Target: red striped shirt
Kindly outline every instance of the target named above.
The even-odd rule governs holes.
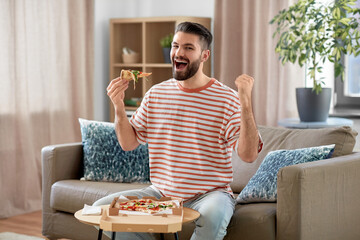
[[[142,144],[148,143],[150,162],[150,177],[152,184],[166,196],[172,196],[188,199],[200,194],[219,189],[232,193],[229,185],[232,180],[233,173],[231,159],[232,150],[235,146],[239,135],[241,119],[241,110],[237,93],[232,89],[213,79],[204,87],[197,89],[185,89],[174,79],[170,79],[154,86],[147,92],[140,106],[129,121],[136,131],[137,140]]]

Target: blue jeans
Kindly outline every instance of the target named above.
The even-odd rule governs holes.
[[[234,211],[235,205],[235,199],[230,194],[219,191],[213,191],[202,195],[195,199],[192,199],[184,202],[184,207],[192,208],[200,213],[200,217],[195,221],[196,227],[192,235],[191,240],[222,240],[226,234],[226,230]],[[142,189],[125,191],[113,194],[100,199],[93,204],[94,206],[110,204],[114,198],[121,195],[126,196],[136,196],[139,198],[146,196],[153,196],[157,198],[163,197],[160,192],[152,187],[147,187]],[[132,240],[136,239],[141,240],[153,240],[157,238],[157,234],[141,233],[130,233],[120,232],[116,234],[116,239],[123,240],[125,239]],[[104,232],[106,235],[111,236],[110,232]]]

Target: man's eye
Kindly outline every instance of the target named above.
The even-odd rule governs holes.
[[[186,47],[187,50],[193,50],[193,48],[191,47]]]

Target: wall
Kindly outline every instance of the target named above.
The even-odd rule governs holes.
[[[168,0],[95,0],[95,24],[94,39],[95,43],[94,86],[94,119],[101,121],[109,121],[109,99],[106,93],[106,89],[109,79],[109,18],[115,18],[151,17],[166,16],[186,16],[209,17],[214,18],[214,0],[184,0],[180,1]]]

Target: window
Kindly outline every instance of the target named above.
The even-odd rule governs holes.
[[[343,56],[342,61],[345,67],[345,75],[344,82],[341,81],[339,77],[335,79],[335,90],[336,94],[335,107],[360,107],[360,55],[356,57],[352,56]],[[357,0],[355,7],[360,8],[360,0]]]
[[[360,97],[360,56],[356,57],[352,56],[346,56],[345,61],[346,66],[347,64],[347,69],[346,73],[347,77],[347,81],[344,82],[344,95],[350,97]]]
[[[360,106],[360,55],[356,57],[352,56],[344,56],[343,61],[345,65],[345,78],[343,83],[338,76],[335,80],[336,104],[336,107],[351,107]]]

